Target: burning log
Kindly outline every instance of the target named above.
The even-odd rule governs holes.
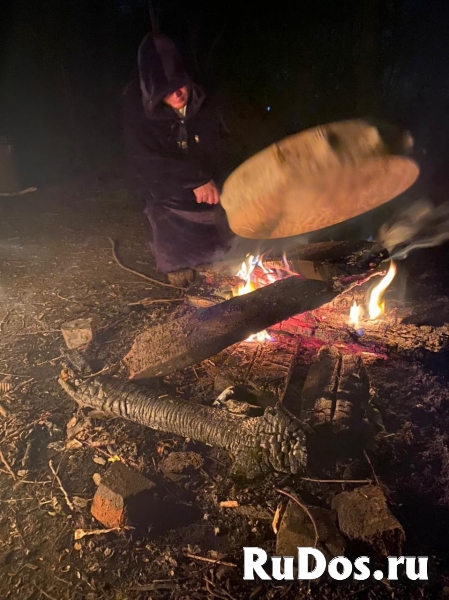
[[[285,411],[281,405],[266,409],[262,417],[242,418],[224,411],[183,401],[166,395],[161,396],[159,392],[128,382],[123,382],[110,378],[92,378],[80,382],[77,386],[59,379],[59,384],[79,405],[93,408],[116,417],[121,417],[157,430],[189,438],[228,450],[234,458],[232,473],[252,478],[262,473],[272,470],[284,473],[297,474],[305,469],[307,457],[305,433],[300,422]]]
[[[287,389],[292,371],[295,365],[299,343],[299,339],[283,336],[277,336],[262,344],[255,344],[251,342],[243,342],[236,346],[215,377],[214,386],[216,392],[220,393],[232,386],[245,386],[249,397],[255,396],[254,402],[260,406],[274,406],[277,402],[281,402]]]
[[[265,253],[260,261],[262,270],[281,275],[296,273],[307,279],[324,281],[336,278],[352,277],[362,275],[374,270],[380,266],[381,262],[388,258],[388,253],[380,244],[362,241],[349,242],[340,241],[295,245],[287,248],[284,255],[272,250]],[[205,289],[204,283],[190,288],[186,296],[188,303],[196,308],[206,308],[222,302],[232,296],[232,289],[236,284],[236,260],[230,260],[215,263],[211,266],[196,268],[209,283],[212,279],[216,284],[213,290],[209,286]],[[228,297],[220,291],[222,287],[227,289]],[[254,287],[263,287],[268,281],[264,281],[262,286],[258,284]],[[281,278],[275,275],[273,280]]]
[[[315,281],[302,280],[298,277],[289,277],[245,295],[237,297],[165,324],[156,326],[145,331],[136,338],[130,351],[124,358],[124,362],[128,369],[130,379],[141,379],[162,376],[198,363],[230,346],[247,338],[252,335],[294,315],[313,310],[329,302],[339,293],[327,283]]]
[[[388,258],[388,252],[380,244],[361,241],[353,242],[341,241],[337,242],[326,242],[295,246],[287,250],[285,261],[277,258],[270,253],[265,256],[264,263],[267,268],[282,269],[287,264],[291,271],[296,272],[307,279],[314,279],[324,281],[342,277],[362,275],[376,267],[384,260]]]

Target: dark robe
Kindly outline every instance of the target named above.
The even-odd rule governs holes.
[[[185,71],[180,57],[173,43],[163,36],[148,35],[143,41],[139,49],[139,81],[130,82],[124,93],[124,138],[132,177],[146,204],[145,213],[150,223],[152,234],[151,247],[156,259],[157,269],[164,273],[207,263],[218,258],[226,246],[229,235],[225,214],[220,205],[197,204],[193,190],[213,179],[219,188],[224,175],[220,160],[220,122],[219,113],[205,95],[202,88],[192,82]],[[188,85],[190,93],[185,118],[163,103],[163,98],[184,85]]]

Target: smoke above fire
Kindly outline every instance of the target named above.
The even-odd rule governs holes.
[[[395,260],[403,260],[414,250],[439,246],[449,239],[449,203],[445,203],[437,207],[427,200],[420,200],[402,212],[391,222],[383,225],[379,232],[379,239],[390,253],[390,257]]]

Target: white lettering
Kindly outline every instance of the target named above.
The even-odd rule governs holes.
[[[271,557],[272,565],[272,577],[276,580],[294,580],[294,556],[286,556],[284,557]],[[281,563],[282,559],[284,563],[284,568],[281,572]]]
[[[340,556],[341,557],[336,557],[331,560],[328,566],[328,572],[331,577],[336,580],[343,580],[348,578],[352,573],[352,565],[351,561],[347,558]],[[342,567],[342,571],[340,572],[337,567],[340,565]]]
[[[418,580],[428,580],[427,565],[428,567],[428,557],[406,557],[406,573],[408,578],[413,581]],[[416,571],[416,560],[418,563],[418,574]]]
[[[397,570],[398,565],[400,565],[404,564],[404,557],[388,557],[388,580],[398,580],[398,572],[397,574],[398,568]]]
[[[251,547],[243,547],[244,555],[244,580],[249,580],[254,581],[255,578],[254,573],[259,576],[263,580],[271,580],[271,577],[266,573],[262,567],[267,562],[267,553],[263,549]]]
[[[369,564],[369,557],[365,556],[361,556],[356,559],[354,563],[354,579],[359,580],[367,580],[370,576],[370,570],[368,566]]]
[[[322,552],[314,548],[309,547],[303,548],[298,548],[298,579],[303,580],[315,579],[321,577],[325,571],[326,567],[326,560]],[[309,571],[309,558],[314,557],[316,563],[315,568],[311,571]]]

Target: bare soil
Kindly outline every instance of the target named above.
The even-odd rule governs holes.
[[[135,305],[140,299],[173,300],[181,297],[178,291],[156,285],[121,270],[113,259],[109,237],[119,241],[119,253],[126,264],[157,278],[147,243],[147,228],[139,201],[127,192],[122,180],[102,182],[85,179],[18,198],[1,198],[0,208],[0,598],[19,600],[140,600],[328,598],[449,598],[449,403],[447,359],[441,356],[425,363],[395,358],[374,360],[367,366],[388,434],[376,438],[368,452],[372,464],[367,463],[360,452],[349,453],[333,473],[319,472],[320,478],[377,478],[387,492],[391,508],[407,532],[405,555],[430,556],[429,583],[400,581],[390,585],[373,581],[337,583],[324,580],[310,587],[300,583],[252,583],[243,581],[243,546],[259,546],[274,552],[275,539],[270,518],[283,498],[275,490],[288,482],[306,502],[328,508],[334,493],[352,487],[271,476],[256,482],[235,482],[228,476],[229,456],[191,441],[159,433],[116,419],[105,420],[80,412],[56,383],[63,362],[61,324],[77,317],[94,317],[98,333],[85,353],[95,370],[118,368],[134,337],[146,327],[193,310],[180,301]],[[90,503],[95,491],[95,474],[102,475],[117,456],[127,465],[158,482],[169,512],[153,516],[160,526],[145,532],[126,531],[87,536],[75,541],[75,530],[102,529],[90,514]],[[447,247],[414,256],[402,270],[408,272],[410,285],[405,292],[425,294],[430,287],[441,296],[444,315],[449,287]],[[190,401],[211,404],[214,399],[212,374],[205,363],[157,382]],[[170,475],[160,467],[165,457],[175,450],[201,453],[205,463],[186,474]],[[301,352],[301,363],[290,391],[289,402],[297,391],[317,350],[309,340]],[[236,500],[245,510],[219,507],[223,500]],[[71,509],[49,465],[53,465],[72,505]],[[67,436],[67,423],[78,428],[76,437]]]

